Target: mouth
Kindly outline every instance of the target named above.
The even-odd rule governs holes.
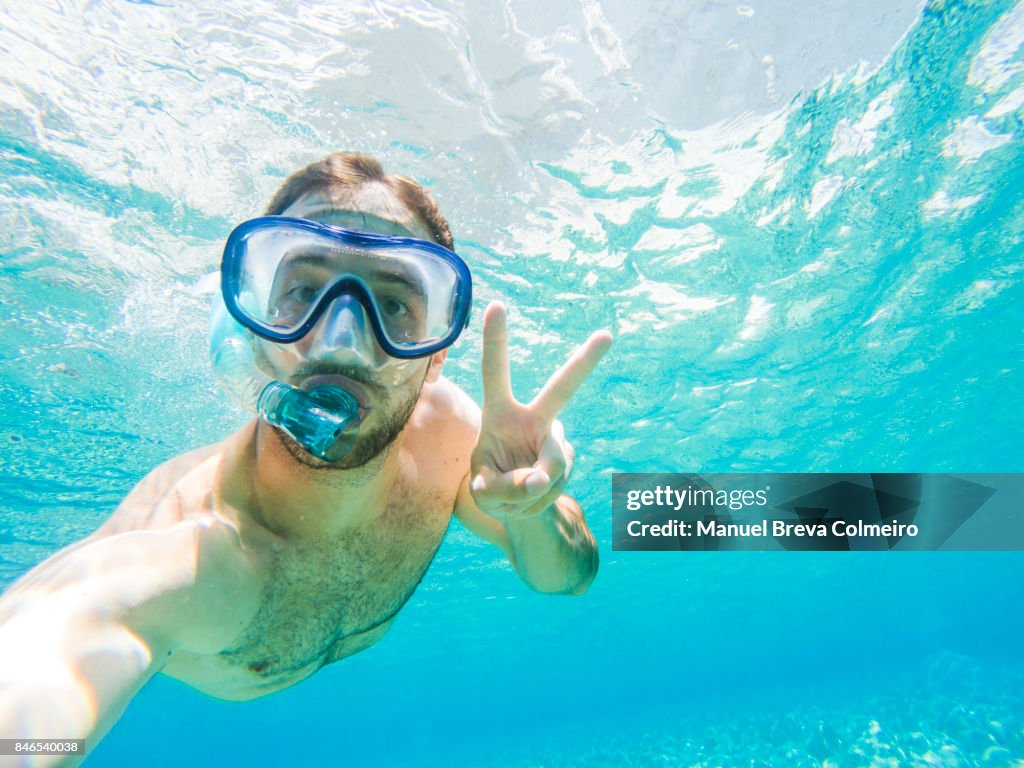
[[[364,421],[367,414],[371,408],[371,391],[368,385],[340,374],[316,374],[304,379],[300,385],[301,389],[307,392],[322,386],[337,386],[349,392],[357,401],[360,421]]]

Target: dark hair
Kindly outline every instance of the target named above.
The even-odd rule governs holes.
[[[385,175],[380,162],[369,155],[345,152],[336,152],[297,171],[288,177],[273,197],[266,210],[264,215],[279,215],[303,195],[310,192],[321,192],[329,195],[332,190],[340,188],[355,188],[367,183],[378,182],[390,188],[402,203],[410,209],[426,226],[434,240],[446,248],[453,249],[453,239],[447,222],[433,197],[417,182],[410,178],[398,175],[392,176]]]

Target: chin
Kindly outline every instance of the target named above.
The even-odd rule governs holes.
[[[361,434],[350,453],[344,458],[337,461],[330,461],[322,459],[310,453],[290,436],[275,426],[274,430],[291,457],[307,468],[326,471],[355,469],[365,465],[386,450],[393,440],[380,447],[374,435]],[[367,441],[368,436],[371,440]]]

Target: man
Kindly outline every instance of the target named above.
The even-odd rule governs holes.
[[[556,417],[610,345],[610,334],[596,332],[528,405],[515,401],[510,387],[505,309],[494,303],[484,312],[483,409],[440,374],[448,346],[461,331],[468,309],[468,272],[454,253],[448,226],[430,195],[412,180],[386,176],[372,157],[337,153],[292,175],[272,200],[267,216],[239,226],[225,250],[223,297],[233,318],[247,327],[246,348],[260,376],[308,399],[320,392],[341,392],[348,440],[343,455],[324,454],[304,443],[303,433],[256,418],[222,442],[175,458],[147,475],[96,533],[58,553],[21,579],[0,601],[0,738],[83,739],[94,747],[149,677],[160,671],[216,697],[243,701],[294,685],[325,665],[366,648],[382,638],[424,575],[454,514],[468,529],[501,548],[525,583],[544,593],[581,594],[597,571],[597,548],[577,502],[562,494],[574,457]],[[308,412],[319,418],[332,409],[320,399]]]

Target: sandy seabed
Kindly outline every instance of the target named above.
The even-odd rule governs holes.
[[[611,728],[581,739],[569,738],[538,746],[528,757],[510,745],[495,762],[509,768],[783,768],[895,768],[901,766],[928,768],[1024,768],[1024,668],[983,670],[975,661],[953,654],[941,654],[928,660],[920,672],[888,687],[884,694],[856,696],[832,702],[822,701],[794,706],[765,707],[762,714],[730,717],[720,711],[710,723],[699,724],[686,717],[672,718],[666,713],[664,726]]]

